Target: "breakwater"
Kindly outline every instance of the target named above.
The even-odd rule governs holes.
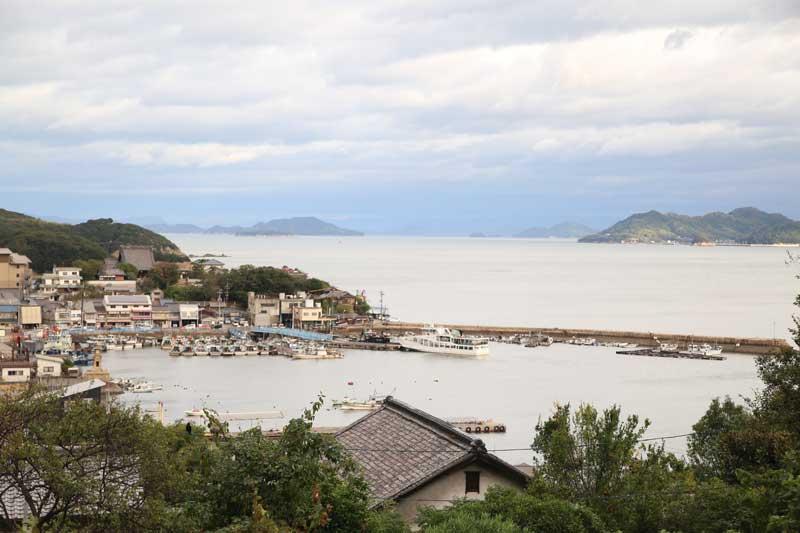
[[[594,338],[599,342],[636,344],[643,347],[656,347],[660,343],[674,343],[681,346],[704,343],[721,346],[726,353],[738,353],[758,355],[777,352],[790,346],[784,339],[773,339],[717,336],[611,330],[548,328],[501,326],[437,324],[439,326],[461,330],[465,335],[500,336],[539,334],[551,337],[557,341],[565,341],[575,338]],[[371,326],[374,332],[385,332],[390,335],[399,335],[405,332],[418,332],[427,325],[420,323],[390,322],[376,322]],[[335,330],[338,334],[360,333],[363,327],[345,326]]]

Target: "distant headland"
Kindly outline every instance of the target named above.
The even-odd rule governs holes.
[[[740,245],[759,244],[800,244],[800,223],[779,213],[768,213],[752,207],[733,209],[730,213],[714,212],[699,216],[691,216],[672,213],[662,213],[654,210],[643,213],[636,213],[600,232],[581,238],[579,242],[592,243],[668,243],[691,244],[736,244]]]

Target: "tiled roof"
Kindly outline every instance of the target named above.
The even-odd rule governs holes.
[[[381,500],[398,498],[454,467],[475,460],[487,462],[506,471],[517,479],[524,480],[524,475],[505,462],[486,452],[482,441],[469,437],[446,422],[388,396],[380,409],[358,420],[338,433],[336,438],[362,467],[362,472],[374,497]]]
[[[104,305],[151,305],[151,298],[147,295],[133,294],[135,295],[106,295],[104,298]]]
[[[11,255],[11,263],[14,264],[29,264],[32,262],[31,261],[27,256],[19,254],[13,253]]]
[[[134,265],[139,271],[151,271],[155,263],[152,247],[146,246],[122,246],[120,249],[120,262],[127,263]]]

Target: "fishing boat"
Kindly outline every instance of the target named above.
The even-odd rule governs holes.
[[[672,343],[659,343],[657,347],[659,351],[669,352],[673,352],[678,351],[678,344]]]
[[[689,344],[686,351],[682,352],[688,355],[713,356],[720,356],[723,351],[722,347],[717,345],[712,346],[712,345],[706,343],[704,344]]]
[[[180,356],[181,354],[181,347],[178,345],[173,345],[170,350],[169,355],[175,357]]]
[[[203,344],[195,344],[194,349],[194,354],[197,356],[208,356],[209,354],[208,348]]]
[[[180,355],[185,356],[193,357],[195,355],[194,350],[194,348],[190,345],[186,345],[181,348],[181,350]]]
[[[233,356],[235,355],[234,346],[232,345],[224,345],[221,352],[221,355],[226,357]]]
[[[142,382],[138,383],[129,390],[134,393],[151,393],[157,391],[161,391],[163,387],[161,386],[152,384],[148,382]]]
[[[185,415],[189,417],[205,417],[205,413],[203,409],[199,409],[195,408],[194,409],[185,411]]]
[[[372,395],[369,399],[362,401],[356,400],[346,396],[341,400],[333,401],[333,407],[342,410],[375,410],[381,407],[382,403],[382,400]]]
[[[208,348],[208,355],[210,356],[214,356],[214,357],[222,355],[222,352],[219,346],[215,345],[209,345]]]
[[[447,328],[428,326],[418,335],[408,335],[392,339],[406,350],[440,354],[464,356],[485,356],[489,355],[488,339],[481,337],[468,337],[463,335],[461,331]]]

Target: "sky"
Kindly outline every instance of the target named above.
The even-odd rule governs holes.
[[[458,234],[473,231],[502,232],[571,220],[602,228],[634,212],[654,209],[692,214],[752,206],[800,219],[800,7],[798,0],[677,0],[650,2],[627,0],[507,0],[233,1],[3,0],[0,4],[0,207],[37,215],[79,220],[95,217],[199,224],[249,224],[278,217],[311,215],[361,231]]]

